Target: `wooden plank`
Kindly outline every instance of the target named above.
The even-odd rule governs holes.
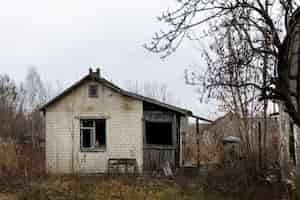
[[[175,166],[175,150],[165,149],[144,149],[144,166],[145,170],[161,170],[164,163],[167,161],[172,165],[170,166]]]
[[[143,116],[145,121],[158,122],[173,122],[173,116],[175,115],[174,113],[158,111],[145,111]]]
[[[197,140],[196,138],[197,142],[197,166],[199,169],[200,165],[200,145],[199,147],[200,141],[200,137],[199,124],[199,120],[197,117],[196,122],[196,130]]]
[[[138,170],[137,169],[137,163],[136,159],[128,158],[110,158],[108,161],[108,170],[109,174],[119,173],[123,173],[122,172],[127,174],[129,173],[136,174]]]
[[[175,142],[177,149],[176,147],[175,156],[175,168],[180,167],[180,159],[181,145],[180,128],[180,117],[181,116],[177,115],[175,117],[175,130],[176,144]]]

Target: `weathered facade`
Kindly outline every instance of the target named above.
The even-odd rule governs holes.
[[[100,173],[107,172],[109,167],[109,160],[135,160],[138,171],[160,169],[163,164],[167,161],[174,167],[179,167],[181,164],[181,134],[184,130],[187,116],[192,115],[192,112],[145,97],[125,91],[101,77],[99,70],[93,73],[90,69],[90,73],[43,107],[42,110],[44,112],[46,124],[46,165],[48,173]]]

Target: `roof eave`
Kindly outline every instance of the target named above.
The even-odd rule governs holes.
[[[192,112],[192,111],[181,108],[162,102],[158,101],[158,100],[147,97],[137,94],[124,90],[107,80],[103,78],[98,78],[89,74],[84,77],[58,95],[48,102],[42,106],[39,110],[45,113],[47,108],[48,107],[67,94],[72,90],[77,87],[82,83],[87,80],[94,80],[100,83],[125,96],[127,96],[145,102],[160,106],[178,113],[188,116],[194,116]],[[201,118],[205,121],[210,121],[203,118]],[[197,117],[200,118],[202,117]]]

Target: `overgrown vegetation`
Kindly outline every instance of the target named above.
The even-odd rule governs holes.
[[[291,85],[293,80],[299,79],[299,65],[292,62],[299,58],[299,53],[296,49],[299,45],[293,41],[299,33],[295,31],[299,21],[300,2],[296,0],[222,0],[218,1],[214,0],[203,1],[199,0],[178,0],[175,8],[166,9],[158,19],[167,25],[165,29],[157,32],[149,43],[144,47],[152,52],[157,53],[163,58],[173,54],[185,39],[189,40],[193,43],[200,46],[200,50],[205,64],[201,63],[194,71],[186,70],[186,77],[187,84],[193,85],[199,89],[201,97],[206,97],[206,100],[217,100],[223,110],[239,113],[243,120],[240,126],[243,131],[243,147],[246,157],[246,163],[259,162],[260,169],[258,174],[264,173],[270,167],[269,158],[269,138],[273,137],[274,132],[268,132],[268,113],[272,101],[279,105],[282,118],[279,123],[283,124],[284,112],[288,113],[288,120],[300,127],[299,96],[298,84]],[[282,137],[278,137],[278,153],[281,157],[279,162],[281,170],[288,168],[289,160],[284,146],[288,143],[284,138],[289,133],[285,129]],[[250,121],[258,116],[264,119],[258,126],[258,135],[251,135],[253,127],[257,125]],[[258,151],[254,150],[251,146],[253,140],[258,141]],[[278,161],[271,158],[271,162],[275,163]],[[279,112],[276,108],[272,112]]]
[[[1,188],[0,195],[1,199],[14,200],[52,200],[56,199],[69,200],[90,200],[123,199],[138,200],[142,199],[151,200],[157,199],[162,200],[202,200],[226,200],[241,199],[246,200],[254,199],[258,200],[263,199],[267,196],[271,199],[280,199],[289,198],[288,190],[285,185],[277,183],[272,185],[257,181],[253,184],[249,185],[244,176],[239,171],[231,170],[226,172],[218,170],[218,174],[214,171],[209,172],[205,175],[195,176],[191,177],[187,176],[177,176],[171,179],[162,177],[153,177],[143,176],[139,177],[125,176],[126,175],[115,177],[103,175],[91,176],[80,176],[76,175],[68,176],[59,176],[37,177],[32,178],[30,182],[18,182],[17,179],[12,179],[6,187],[6,189]]]
[[[289,197],[289,188],[280,182],[278,176],[271,182],[266,181],[269,173],[275,176],[279,174],[277,169],[268,170],[262,175],[257,173],[256,159],[238,160],[236,165],[227,166],[222,164],[209,168],[179,169],[175,172],[173,177],[163,177],[158,175],[154,176],[141,175],[136,177],[124,175],[114,176],[102,175],[84,175],[74,174],[67,176],[62,176],[47,175],[45,171],[45,144],[44,140],[45,134],[43,117],[38,109],[51,95],[35,70],[31,69],[25,83],[18,85],[6,75],[0,76],[0,107],[1,111],[0,118],[0,128],[1,132],[0,143],[0,199],[35,200],[45,200],[60,199],[64,200],[99,199],[180,199],[227,199],[263,199],[263,195],[268,194],[275,198]]]

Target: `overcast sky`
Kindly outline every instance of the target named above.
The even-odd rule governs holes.
[[[196,88],[184,84],[184,69],[200,62],[198,52],[187,42],[173,55],[164,60],[160,59],[158,55],[145,50],[142,45],[150,40],[154,32],[159,30],[163,26],[157,22],[156,17],[165,9],[174,5],[174,0],[129,0],[125,1],[83,0],[53,0],[37,1],[31,0],[21,1],[11,0],[2,2],[0,9],[0,73],[6,73],[17,81],[21,81],[25,78],[27,69],[31,66],[35,66],[41,75],[43,80],[54,82],[58,80],[66,87],[86,74],[90,66],[100,67],[104,77],[122,86],[127,80],[154,81],[166,84],[175,97],[179,99],[182,106],[192,110],[198,115],[211,118],[215,117],[216,106],[212,104],[201,104],[198,99],[199,95],[195,92]]]

